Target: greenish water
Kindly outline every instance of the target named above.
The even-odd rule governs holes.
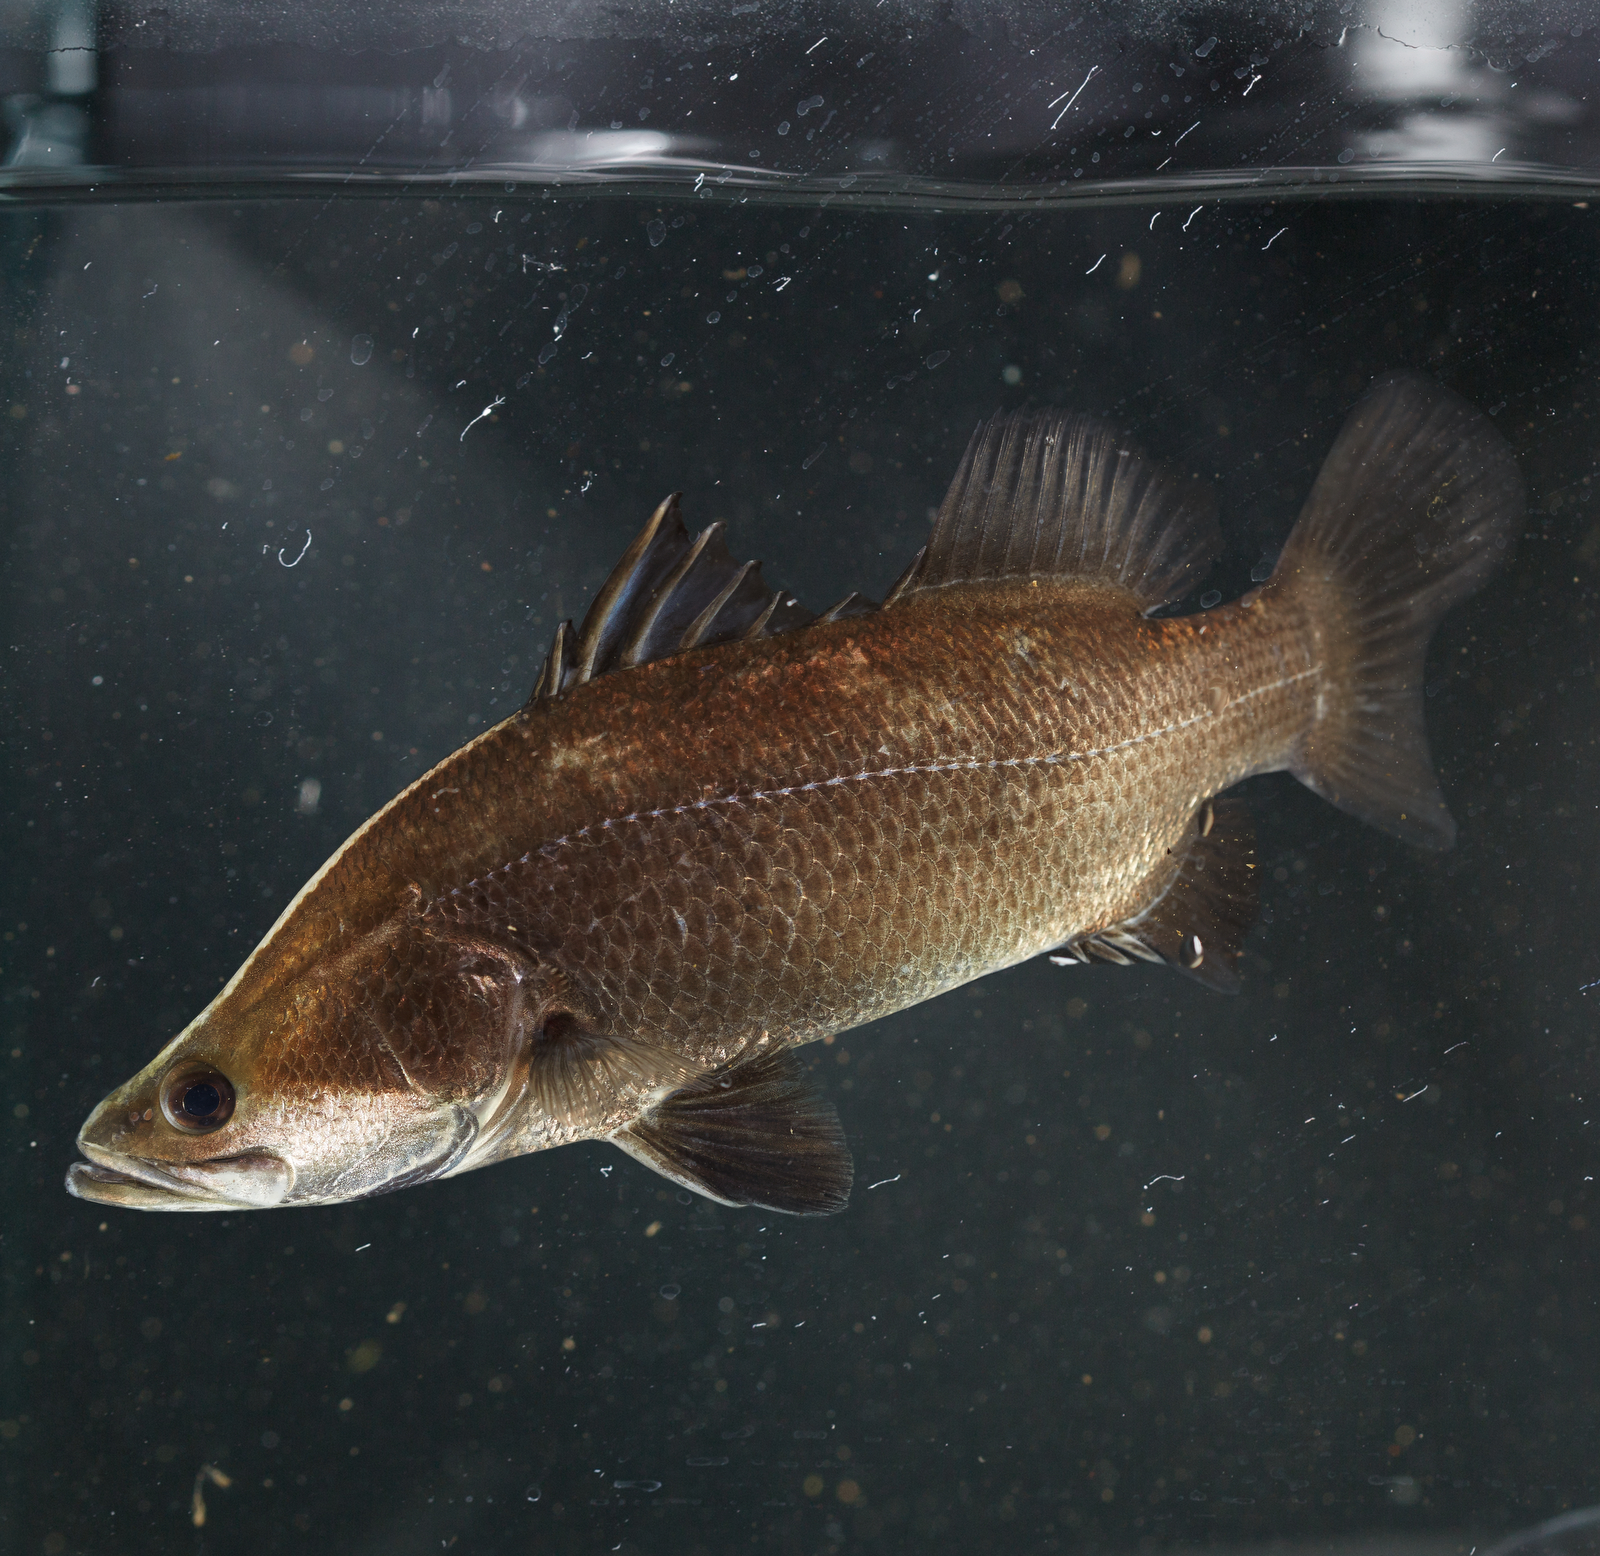
[[[1596,1310],[1596,761],[1595,212],[1549,203],[1185,201],[1027,216],[495,194],[6,208],[0,215],[6,632],[0,1142],[6,1164],[0,1450],[8,1547],[32,1552],[213,1550],[1106,1551],[1374,1535],[1475,1543],[1598,1499]],[[1231,595],[1276,551],[1347,408],[1376,374],[1405,366],[1429,372],[1496,415],[1530,482],[1528,533],[1509,572],[1446,621],[1429,660],[1429,733],[1462,837],[1453,854],[1423,857],[1338,814],[1284,778],[1251,783],[1264,897],[1234,1000],[1154,969],[1022,967],[808,1052],[857,1153],[857,1193],[845,1215],[811,1223],[695,1202],[605,1146],[572,1147],[364,1204],[253,1216],[147,1217],[70,1201],[59,1186],[81,1118],[208,1000],[329,851],[407,780],[522,702],[558,620],[581,609],[650,510],[668,491],[816,609],[854,588],[880,595],[916,549],[973,424],[999,406],[1054,405],[1102,413],[1218,492],[1230,549],[1211,583]],[[195,1475],[207,1463],[231,1477],[193,1528]]]

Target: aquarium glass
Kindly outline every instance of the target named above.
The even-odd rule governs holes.
[[[537,12],[377,17],[35,7],[4,24],[9,164],[0,174],[0,446],[4,621],[0,1092],[0,1544],[17,1553],[216,1551],[1059,1552],[1344,1545],[1468,1552],[1568,1515],[1518,1551],[1590,1552],[1600,1444],[1597,873],[1600,301],[1593,107],[1596,37],[1582,12],[1373,4],[1051,15],[999,8],[771,18],[644,9],[566,24]],[[82,1119],[209,1002],[328,854],[397,791],[525,702],[559,623],[577,617],[663,497],[818,612],[853,590],[879,600],[918,550],[973,427],[997,409],[1092,411],[1216,494],[1227,549],[1182,611],[1265,579],[1350,405],[1395,369],[1437,378],[1490,415],[1526,477],[1529,509],[1511,566],[1444,621],[1426,663],[1428,737],[1460,838],[1441,855],[1394,843],[1279,775],[1249,781],[1262,906],[1230,998],[1157,967],[1022,965],[801,1052],[843,1119],[857,1167],[849,1209],[813,1220],[708,1203],[597,1141],[329,1209],[149,1216],[69,1199],[61,1184]]]

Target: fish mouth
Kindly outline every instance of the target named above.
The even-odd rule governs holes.
[[[209,1161],[161,1166],[80,1139],[79,1146],[88,1160],[74,1163],[68,1168],[65,1186],[70,1195],[89,1202],[139,1210],[192,1212],[261,1209],[282,1204],[294,1186],[295,1170],[287,1160],[268,1151],[251,1151]]]

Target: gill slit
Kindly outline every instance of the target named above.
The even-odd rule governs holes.
[[[1322,665],[1317,665],[1247,691],[1215,710],[1206,710],[1153,731],[1147,731],[1111,745],[1083,751],[1055,751],[1024,757],[940,761],[842,774],[797,785],[719,795],[677,805],[636,812],[590,824],[540,845],[536,852],[550,851],[593,834],[632,824],[720,807],[779,799],[873,779],[943,773],[1070,764],[1116,755],[1132,748],[1177,734],[1209,719],[1220,719],[1249,700],[1287,688],[1322,672]]]

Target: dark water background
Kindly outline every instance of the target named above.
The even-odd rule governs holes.
[[[1594,454],[1597,212],[1561,205],[1373,201],[973,215],[475,195],[0,211],[5,633],[0,1052],[6,1209],[0,1241],[0,1541],[15,1552],[342,1551],[1108,1551],[1383,1533],[1478,1540],[1600,1498],[1596,1310],[1597,858]],[[1531,483],[1528,532],[1510,572],[1446,622],[1429,660],[1429,724],[1461,843],[1437,858],[1386,840],[1279,778],[1252,783],[1265,902],[1234,1000],[1155,969],[1021,967],[808,1052],[854,1143],[858,1189],[845,1215],[816,1223],[695,1202],[607,1146],[579,1146],[351,1207],[219,1217],[135,1215],[71,1201],[60,1184],[83,1115],[206,1003],[326,854],[404,783],[522,701],[558,619],[575,614],[666,491],[819,610],[853,587],[880,594],[916,548],[973,423],[999,406],[1056,405],[1104,413],[1219,491],[1230,550],[1213,583],[1231,596],[1275,553],[1348,406],[1377,373],[1422,368],[1496,414]],[[194,1530],[190,1494],[204,1462],[233,1477]]]

